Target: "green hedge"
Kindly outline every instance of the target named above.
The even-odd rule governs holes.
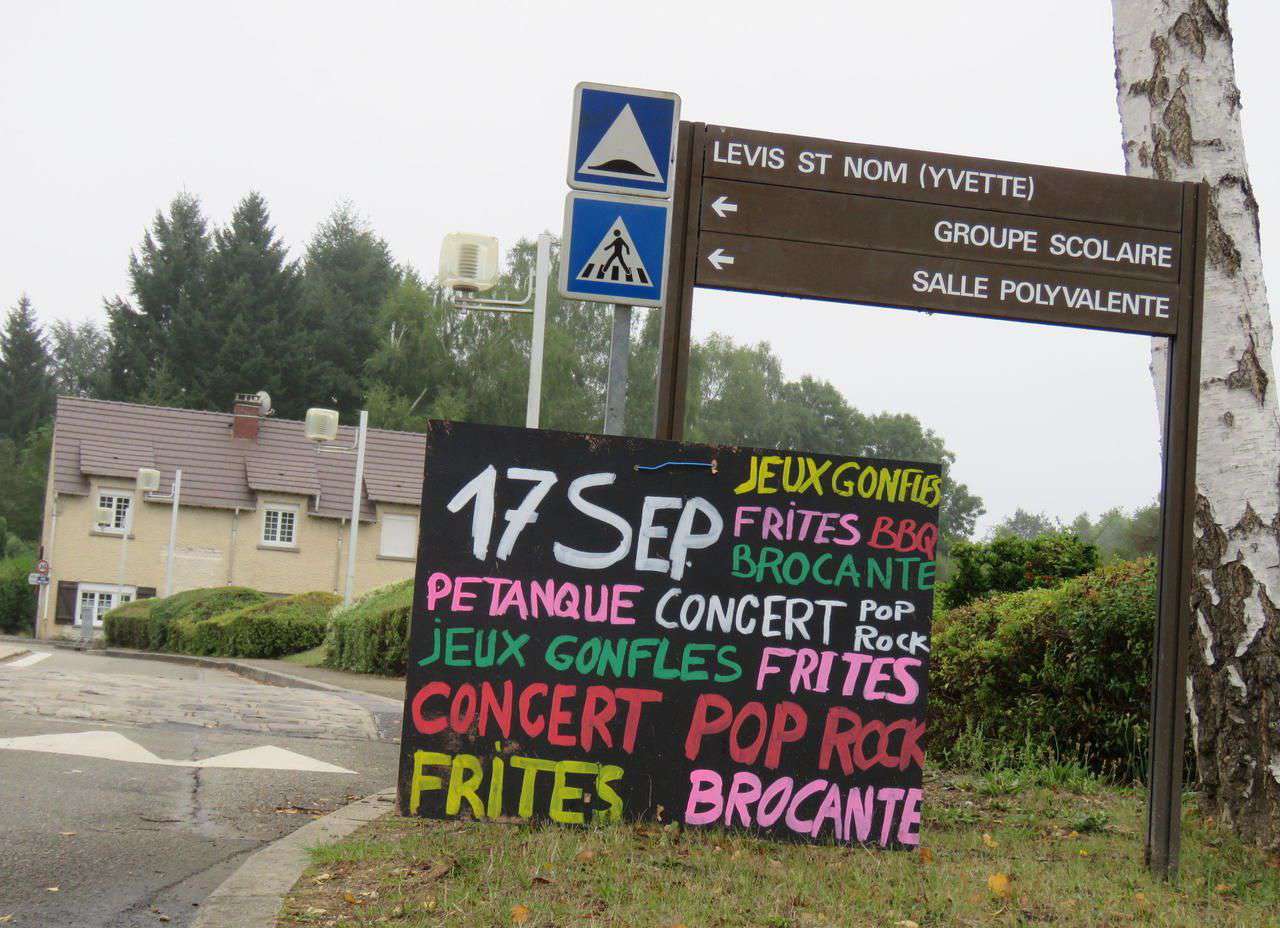
[[[331,617],[326,645],[326,666],[355,672],[400,675],[405,673],[409,623],[413,597],[413,582],[409,580],[376,589],[358,600],[348,608],[335,612]]]
[[[35,562],[34,558],[23,556],[0,559],[0,633],[34,632],[37,599],[36,592],[37,588],[29,585],[27,581],[28,575],[34,570]]]
[[[256,590],[233,586],[188,590],[165,598],[141,600],[123,605],[107,613],[104,619],[106,641],[109,646],[134,648],[145,650],[169,650],[169,629],[173,622],[179,619],[198,621],[211,616],[267,601],[268,597]]]
[[[341,600],[330,592],[311,592],[263,602],[201,619],[184,616],[169,624],[168,649],[182,653],[233,657],[272,658],[317,647],[324,642],[329,614]]]
[[[1051,588],[999,595],[935,616],[931,654],[929,744],[931,752],[944,761],[949,748],[977,731],[994,752],[1031,746],[1078,758],[1095,770],[1126,780],[1144,775],[1153,630],[1156,610],[1156,568],[1151,558],[1114,564]]]

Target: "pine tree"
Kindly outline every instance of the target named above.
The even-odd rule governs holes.
[[[202,363],[207,363],[203,315],[206,304],[205,281],[210,244],[206,221],[197,198],[182,192],[171,201],[168,215],[158,211],[137,252],[131,254],[129,272],[134,303],[117,296],[106,303],[112,349],[107,391],[113,399],[135,400],[144,395],[156,371],[164,364],[177,380],[181,405],[197,405],[200,398],[194,383]]]
[[[302,292],[302,332],[294,362],[307,387],[306,405],[330,405],[344,411],[358,409],[363,400],[362,382],[366,363],[378,348],[377,312],[402,277],[385,242],[377,236],[350,206],[341,205],[320,225],[310,242],[305,259]]]
[[[298,341],[300,280],[296,263],[287,261],[287,249],[272,227],[266,202],[260,194],[252,191],[238,203],[229,226],[216,231],[206,273],[207,304],[197,319],[204,331],[205,361],[197,370],[193,404],[213,409],[227,409],[236,393],[267,389],[281,414],[297,418],[308,404],[292,358]]]
[[[24,293],[7,316],[0,338],[0,435],[20,442],[53,414],[54,395],[50,356],[29,298]]]

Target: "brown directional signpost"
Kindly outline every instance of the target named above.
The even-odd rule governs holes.
[[[753,292],[1158,336],[1170,339],[1163,444],[1161,556],[1151,715],[1147,859],[1152,870],[1165,876],[1177,870],[1184,737],[1186,649],[1189,624],[1206,187],[693,123],[679,123],[668,281],[663,317],[656,438],[682,438],[693,296],[696,287]]]

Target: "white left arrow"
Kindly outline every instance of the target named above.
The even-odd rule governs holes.
[[[735,257],[725,253],[722,248],[717,248],[707,256],[707,259],[717,271],[723,270],[724,266],[735,264]]]
[[[84,732],[30,736],[0,739],[0,750],[40,752],[162,766],[198,768],[281,770],[350,774],[354,771],[270,745],[236,751],[200,760],[174,760],[161,758],[125,736],[113,731],[88,731]]]
[[[736,213],[738,209],[737,204],[729,201],[726,195],[721,195],[711,203],[712,208],[720,218],[724,219],[727,213]]]

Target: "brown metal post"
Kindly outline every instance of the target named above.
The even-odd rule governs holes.
[[[679,440],[683,435],[689,354],[695,265],[698,251],[699,202],[701,194],[705,125],[701,123],[680,122],[677,145],[669,271],[666,302],[663,306],[654,435],[658,439]]]
[[[1193,529],[1196,500],[1195,471],[1197,440],[1200,348],[1204,281],[1203,263],[1208,185],[1185,184],[1183,201],[1182,262],[1181,286],[1183,298],[1177,334],[1170,340],[1163,439],[1162,510],[1161,553],[1152,683],[1146,863],[1157,877],[1173,877],[1179,866],[1183,761],[1185,756],[1186,672],[1191,616],[1190,598],[1194,568]]]

